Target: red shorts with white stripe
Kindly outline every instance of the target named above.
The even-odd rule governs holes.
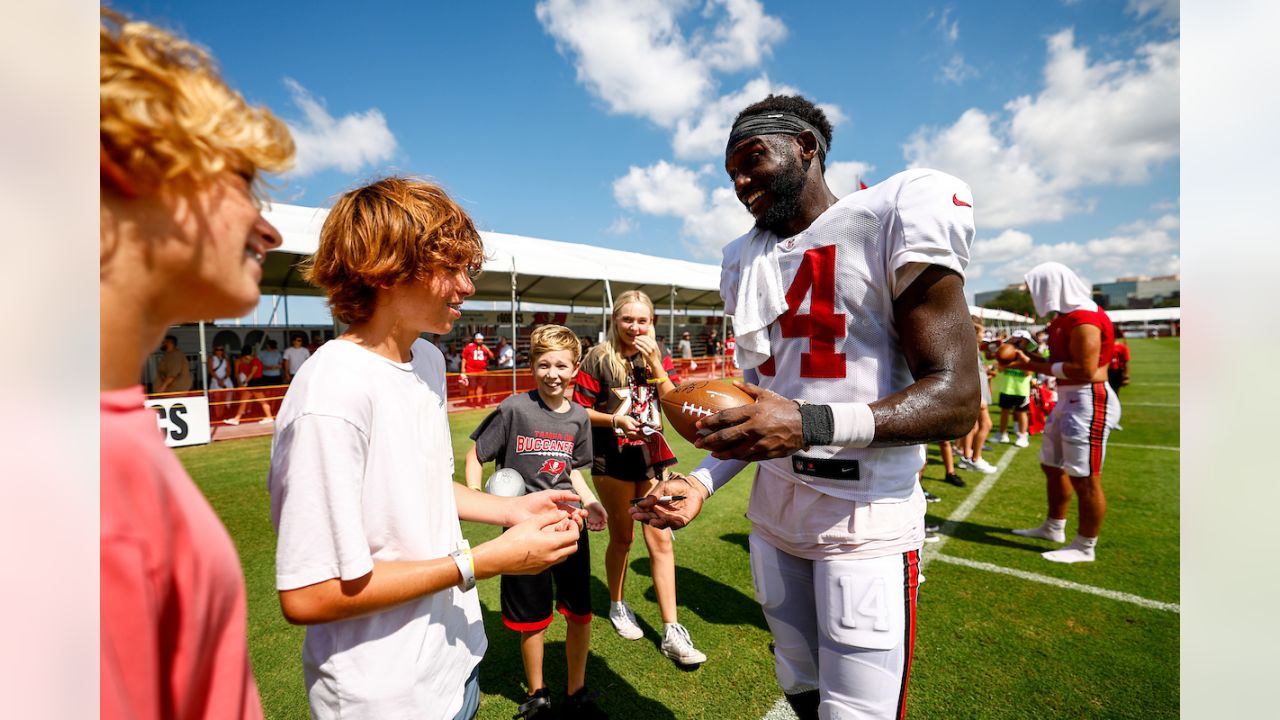
[[[1046,422],[1040,459],[1043,465],[1064,469],[1071,477],[1085,477],[1101,474],[1105,452],[1105,447],[1110,431],[1119,424],[1121,409],[1117,394],[1106,382],[1078,385],[1058,385],[1058,401]]]

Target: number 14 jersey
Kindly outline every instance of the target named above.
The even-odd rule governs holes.
[[[804,231],[790,238],[775,238],[767,251],[778,262],[788,308],[769,328],[771,358],[757,369],[759,385],[787,397],[819,404],[849,402],[871,403],[901,390],[914,382],[894,322],[893,301],[928,264],[941,265],[963,275],[974,235],[971,189],[957,178],[929,169],[912,169],[896,175],[868,189],[852,193],[829,208]],[[782,458],[760,463],[758,482],[798,482],[826,495],[862,502],[899,502],[910,498],[925,457],[925,447],[915,446],[875,448],[814,447],[800,453],[804,458],[840,460],[839,469],[858,468],[837,480],[797,472],[794,464],[803,458]],[[730,305],[736,305],[740,267],[749,260],[740,256],[754,235],[770,231],[754,229],[725,248],[721,293]]]

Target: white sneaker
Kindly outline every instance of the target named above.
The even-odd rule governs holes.
[[[697,665],[706,661],[706,655],[694,647],[688,632],[682,625],[676,623],[669,626],[661,646],[662,653],[680,665]]]
[[[274,423],[274,418],[264,418],[260,420],[259,419],[258,424],[269,424]]]
[[[976,470],[974,463],[964,456],[960,456],[955,459],[956,466],[965,470]]]
[[[1045,552],[1041,554],[1045,559],[1053,562],[1069,564],[1083,562],[1091,562],[1095,560],[1095,552],[1094,548],[1090,548],[1086,549],[1072,546]]]
[[[225,425],[238,426],[240,423],[240,419],[232,417],[234,418],[229,418],[224,421]]]
[[[991,474],[997,471],[996,467],[985,460],[981,458],[970,462],[974,470],[986,474]]]
[[[643,631],[638,625],[634,614],[624,602],[617,605],[611,604],[609,619],[619,636],[625,639],[634,640],[643,637]]]
[[[1053,531],[1043,525],[1034,528],[1016,529],[1012,529],[1012,533],[1019,536],[1040,538],[1059,543],[1065,542],[1065,530]]]
[[[1010,438],[1008,432],[1003,432],[997,437],[996,441],[999,443],[1004,443],[1006,444],[1010,442]]]
[[[1014,444],[1016,447],[1023,448],[1029,447],[1029,433],[1019,433]]]

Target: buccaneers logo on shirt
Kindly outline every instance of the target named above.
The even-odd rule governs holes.
[[[546,473],[553,476],[558,476],[566,469],[567,465],[564,461],[556,459],[546,459],[537,474]]]

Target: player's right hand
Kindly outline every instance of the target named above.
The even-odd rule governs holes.
[[[657,528],[666,528],[679,529],[688,525],[700,512],[707,493],[705,486],[699,481],[672,471],[667,480],[657,483],[650,493],[628,509],[633,519]],[[667,503],[659,503],[658,498],[665,495],[670,496],[685,496],[684,500],[677,500]]]
[[[579,535],[578,524],[564,510],[556,509],[538,514],[512,527],[493,540],[483,543],[473,550],[477,578],[485,578],[500,574],[523,575],[537,574],[548,567],[562,562],[576,551]]]

